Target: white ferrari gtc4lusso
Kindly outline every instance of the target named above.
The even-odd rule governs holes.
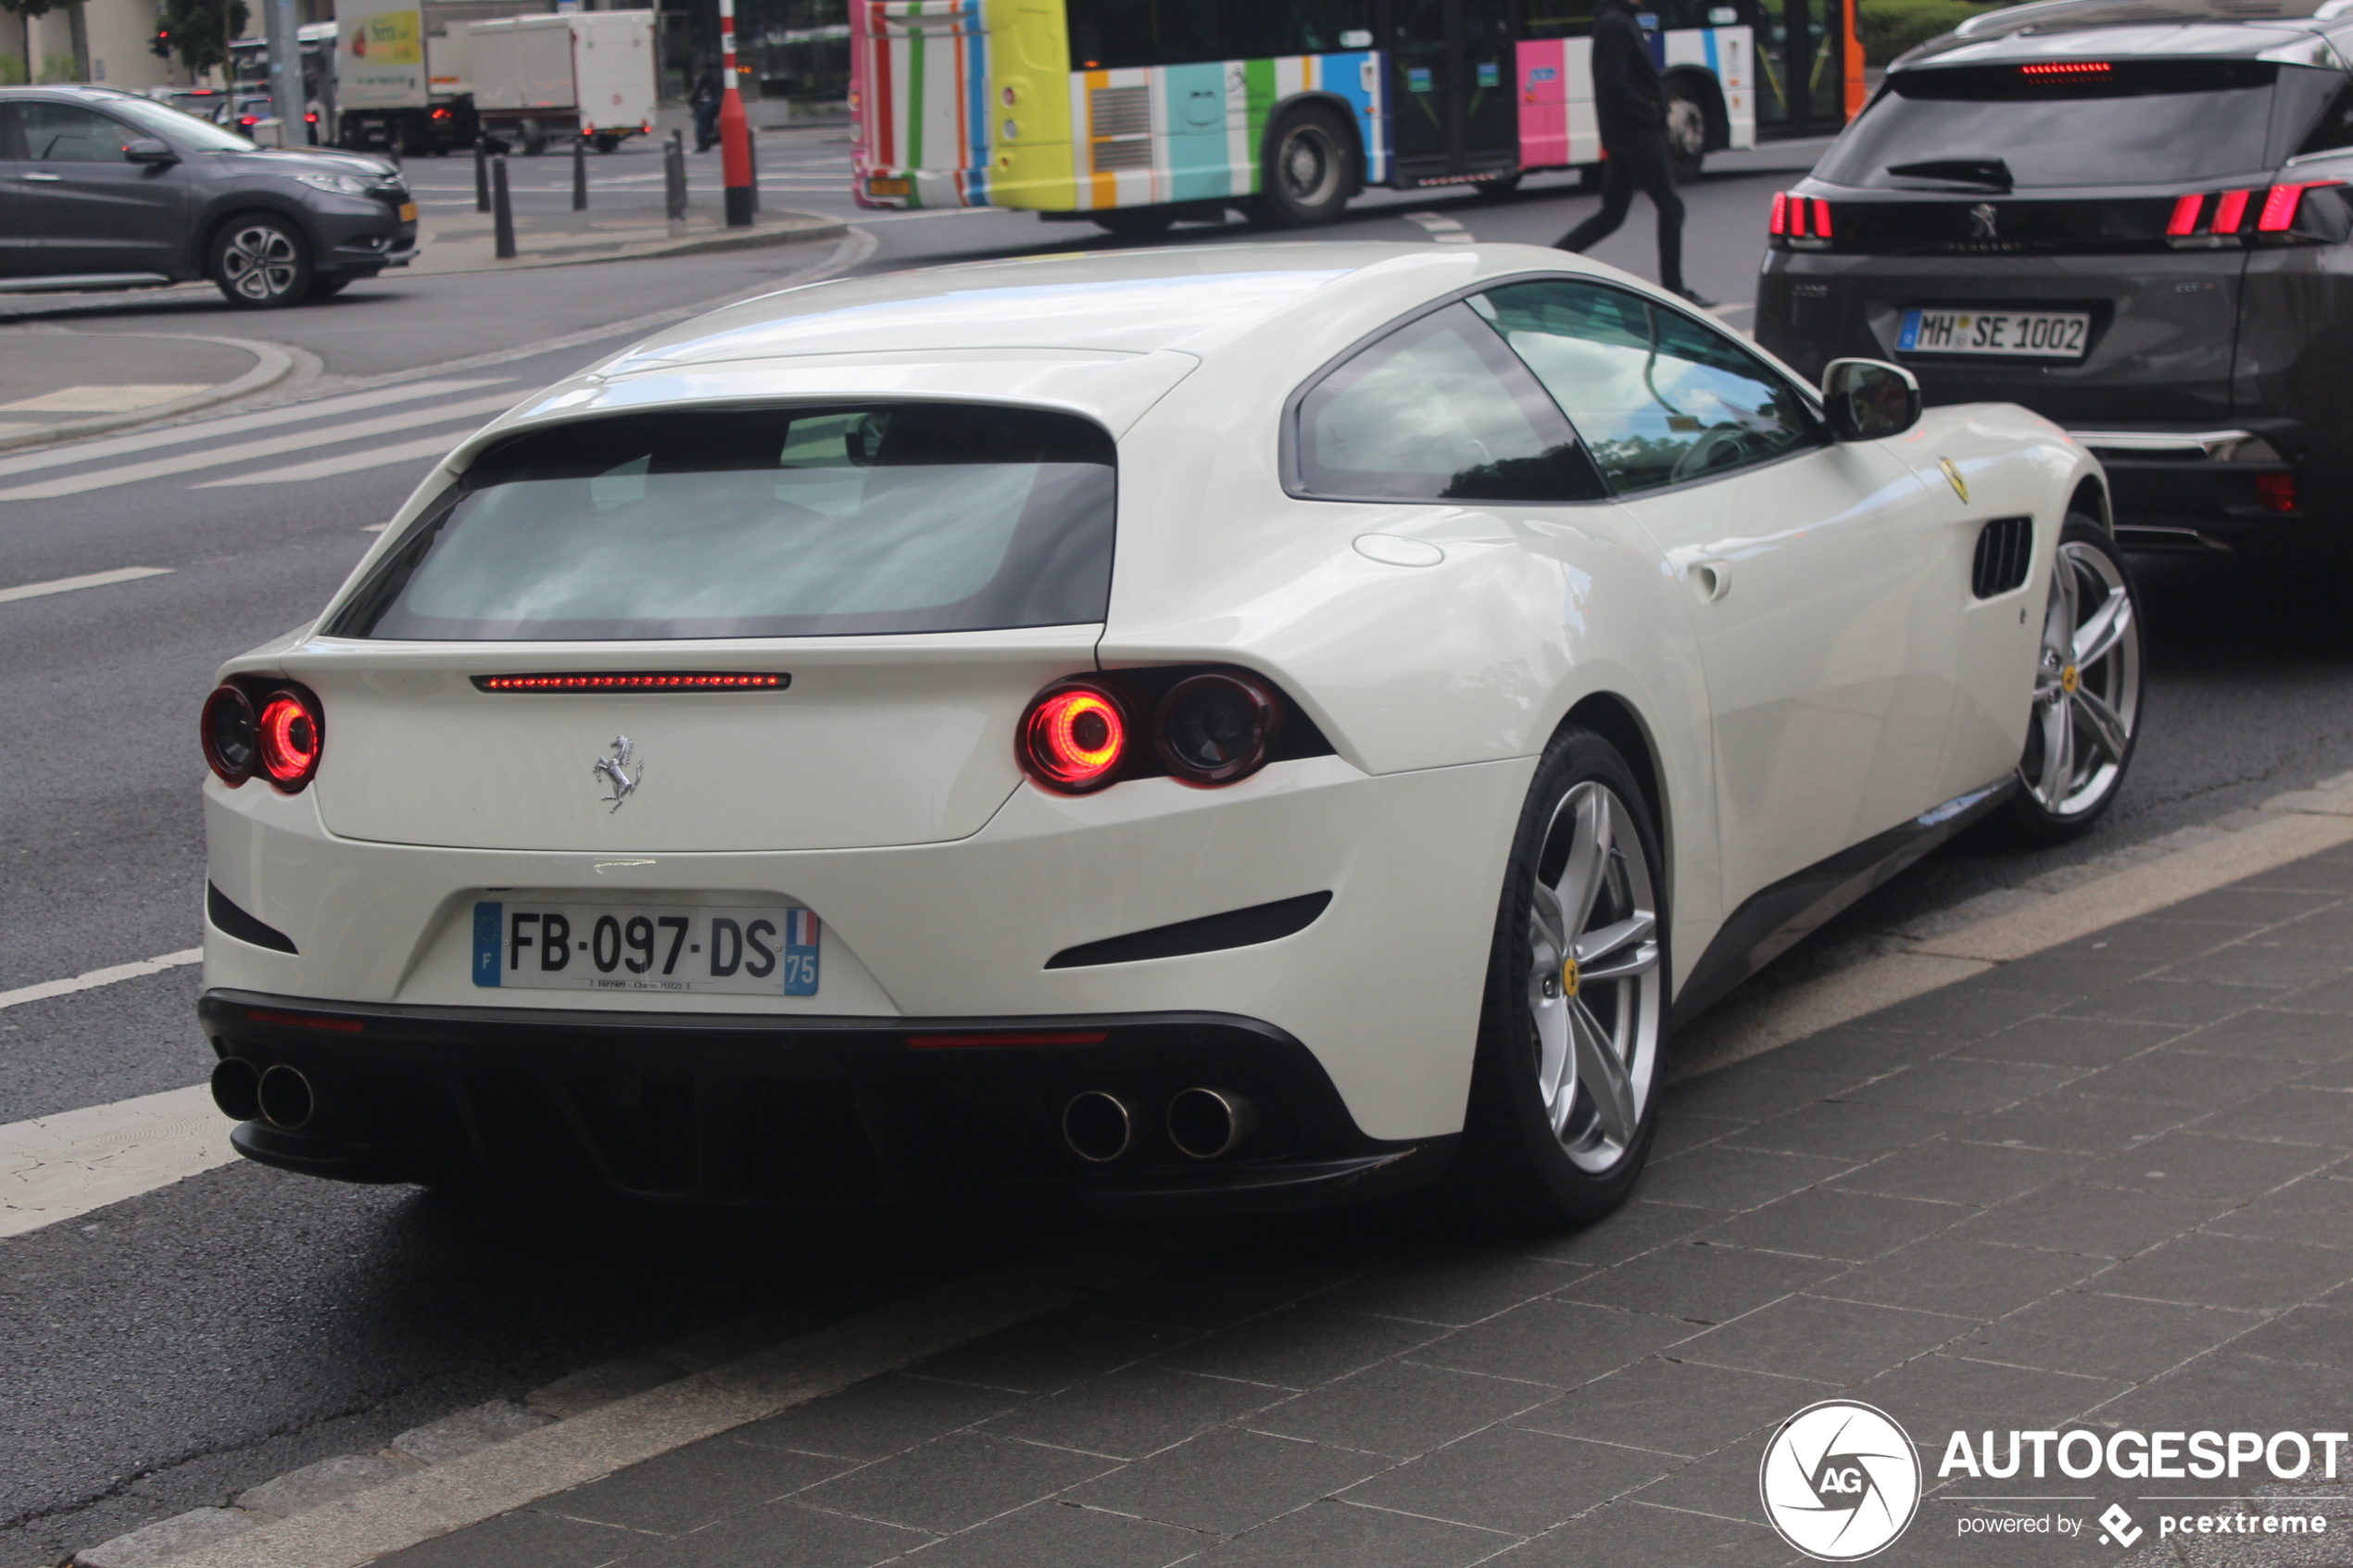
[[[1707,317],[1612,270],[1532,247],[1287,244],[1015,260],[805,285],[686,322],[521,404],[440,464],[316,620],[227,664],[203,714],[209,871],[203,1020],[238,1148],[266,1164],[341,1179],[591,1187],[689,1202],[860,1201],[1047,1178],[1114,1213],[1308,1206],[1453,1177],[1486,1209],[1523,1224],[1587,1219],[1624,1198],[1652,1141],[1668,1030],[1940,838],[1995,810],[2045,837],[2081,830],[2116,797],[2140,720],[2141,633],[2098,464],[2060,429],[2015,406],[1922,408],[1902,369],[1842,360],[1818,393]]]

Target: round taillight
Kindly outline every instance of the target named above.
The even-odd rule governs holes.
[[[1127,721],[1114,695],[1102,688],[1081,682],[1051,687],[1034,700],[1023,721],[1021,754],[1026,767],[1040,783],[1064,793],[1081,793],[1107,785],[1116,775],[1127,746]]]
[[[1195,675],[1169,689],[1154,715],[1153,740],[1158,756],[1175,777],[1194,784],[1214,785],[1232,783],[1257,771],[1266,761],[1269,745],[1280,722],[1281,709],[1267,688],[1245,676],[1216,672]]]
[[[263,705],[258,721],[259,769],[274,786],[288,794],[304,788],[317,771],[323,746],[323,723],[315,702],[303,693],[285,688],[271,694]]]
[[[257,716],[245,694],[234,684],[222,684],[206,700],[201,720],[201,744],[206,761],[226,785],[235,788],[254,776],[258,744]]]

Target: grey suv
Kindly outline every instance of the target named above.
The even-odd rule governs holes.
[[[397,169],[373,157],[318,150],[262,148],[240,134],[145,98],[101,88],[42,87],[0,90],[0,293],[135,287],[210,278],[233,306],[267,309],[330,296],[352,282],[406,263],[417,253],[417,209]]]

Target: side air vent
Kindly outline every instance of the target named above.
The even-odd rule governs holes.
[[[1088,95],[1092,169],[1096,173],[1126,169],[1150,169],[1152,166],[1151,114],[1149,86],[1095,88]]]
[[[1327,890],[1080,945],[1053,955],[1044,967],[1052,970],[1132,962],[1223,950],[1276,941],[1308,928],[1325,910],[1334,896]]]
[[[207,889],[207,912],[210,924],[227,935],[251,945],[293,955],[298,953],[296,945],[288,936],[265,923],[234,903],[208,881]]]
[[[1976,543],[1972,570],[1972,592],[1978,599],[1986,599],[2015,590],[2026,582],[2030,571],[2033,532],[2032,520],[2025,516],[1993,520],[1984,525]]]

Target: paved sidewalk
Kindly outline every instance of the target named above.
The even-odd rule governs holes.
[[[259,390],[283,377],[293,367],[290,357],[274,345],[227,335],[85,333],[47,326],[0,327],[0,449],[41,443],[188,411]]]
[[[2353,846],[2209,893],[1670,1089],[1658,1157],[1630,1206],[1588,1232],[1536,1241],[1466,1240],[1441,1210],[1413,1203],[1264,1224],[1207,1259],[379,1561],[401,1568],[739,1568],[868,1563],[1140,1565],[1778,1564],[1799,1559],[1763,1525],[1756,1474],[1766,1438],[1803,1405],[1844,1392],[1884,1409],[1911,1432],[1931,1492],[1884,1563],[2339,1564],[2353,1561],[2353,1485],[2271,1485],[1938,1480],[1953,1430],[2346,1430],[2353,1399]],[[2248,1494],[2182,1507],[2325,1517],[2326,1537],[2158,1536],[2147,1491]],[[2114,1501],[2138,1518],[2130,1554],[2095,1537],[1962,1535],[1961,1518],[2095,1516]],[[1947,1501],[1947,1497],[2084,1493],[2070,1502]],[[2328,1500],[2247,1499],[2298,1490]]]

